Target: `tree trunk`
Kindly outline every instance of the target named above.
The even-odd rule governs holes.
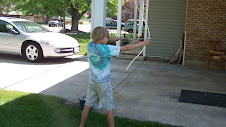
[[[79,19],[76,15],[72,15],[72,23],[71,30],[74,31],[78,31],[78,25]]]
[[[0,16],[3,16],[2,11],[3,13],[4,8],[0,5]]]
[[[72,4],[69,6],[71,6],[71,10],[72,22],[71,30],[74,31],[78,31],[78,22],[80,18],[79,17],[79,12],[78,8],[74,8]]]
[[[78,31],[78,28],[79,20],[83,15],[89,8],[90,4],[91,6],[91,0],[90,1],[89,3],[86,3],[89,5],[87,9],[86,9],[82,12],[79,13],[79,5],[81,4],[77,3],[76,3],[74,7],[71,3],[69,4],[70,8],[68,11],[68,12],[72,17],[72,23],[71,30],[74,31]]]
[[[46,15],[45,23],[48,23],[49,19],[50,16]]]

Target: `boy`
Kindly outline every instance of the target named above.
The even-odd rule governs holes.
[[[103,107],[107,112],[107,118],[109,126],[110,127],[114,127],[114,117],[113,110],[115,109],[114,102],[113,90],[112,87],[110,73],[110,60],[111,56],[115,56],[119,55],[120,51],[125,51],[134,49],[141,46],[149,45],[150,41],[151,40],[142,41],[138,43],[127,45],[121,47],[119,46],[107,45],[105,44],[109,41],[116,41],[120,39],[121,38],[117,37],[110,39],[109,37],[109,33],[107,29],[102,27],[95,27],[91,35],[91,37],[92,41],[87,45],[87,50],[88,50],[87,54],[88,60],[90,67],[90,71],[89,84],[87,92],[86,101],[85,106],[82,113],[80,126],[78,127],[84,127],[85,120],[87,119],[89,111],[95,104],[98,104],[99,100],[100,100]]]

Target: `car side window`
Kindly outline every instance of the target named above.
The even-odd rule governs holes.
[[[0,20],[0,32],[7,33],[11,32],[10,31],[10,30],[14,30],[17,31],[12,25],[6,22],[1,22]]]
[[[127,25],[133,25],[133,21],[129,21],[128,20]]]
[[[0,32],[4,33],[8,33],[9,30],[6,25],[6,22],[1,22],[0,20]]]
[[[10,24],[6,23],[6,26],[8,30],[15,30],[13,26]]]

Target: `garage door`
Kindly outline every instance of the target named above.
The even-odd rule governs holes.
[[[152,39],[151,43],[148,47],[147,45],[146,56],[149,57],[154,57],[169,58],[173,57],[175,53],[178,49],[180,45],[180,33],[184,33],[185,29],[186,12],[186,8],[187,0],[150,0],[149,4],[149,19],[148,23],[151,34]]]

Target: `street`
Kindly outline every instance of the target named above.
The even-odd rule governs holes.
[[[79,25],[78,27],[80,31],[86,32],[90,32],[91,30],[91,24],[87,24],[89,25]],[[59,31],[63,29],[63,27],[59,26],[61,27],[50,27],[47,25],[41,25],[43,26],[50,30],[50,31],[57,32],[61,32]],[[66,29],[71,29],[71,25],[66,25]]]
[[[81,31],[90,33],[89,32],[91,31],[91,24],[84,24],[82,25],[78,25],[78,29]],[[51,31],[56,32],[61,32],[59,31],[63,29],[63,27],[50,27],[47,25],[42,25]],[[107,30],[111,33],[117,33],[117,29],[109,29]],[[66,29],[71,29],[71,25],[66,25]],[[122,30],[121,33],[122,34],[126,34],[129,33]]]

